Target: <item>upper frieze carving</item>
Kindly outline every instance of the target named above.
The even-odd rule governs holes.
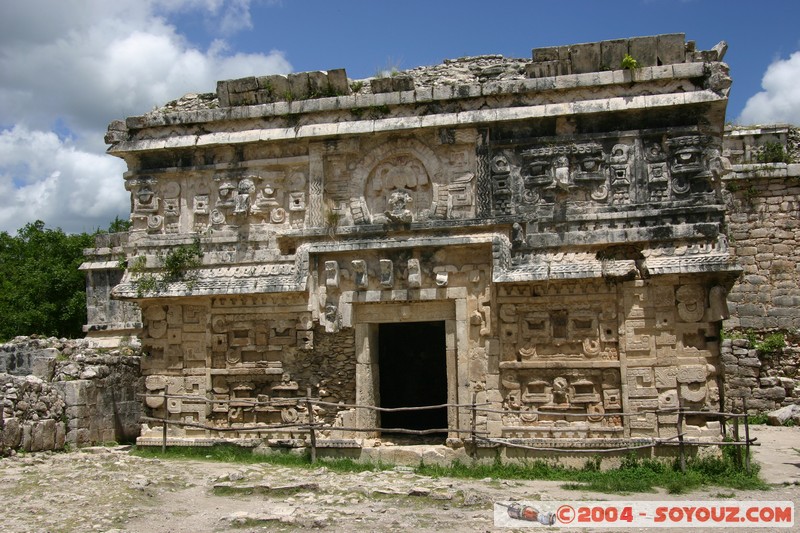
[[[645,132],[639,135],[604,138],[597,141],[576,142],[556,139],[548,142],[519,144],[513,147],[494,149],[490,159],[492,209],[495,215],[524,213],[543,205],[570,203],[601,206],[689,200],[696,197],[705,202],[718,200],[719,178],[729,170],[730,166],[710,137],[702,135],[650,135]]]

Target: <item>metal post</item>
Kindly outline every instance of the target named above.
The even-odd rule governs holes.
[[[686,462],[683,429],[684,414],[682,405],[679,405],[677,423],[678,438],[679,442],[680,464],[681,470],[684,474],[686,471]]]
[[[750,438],[749,429],[748,412],[746,398],[743,397],[742,400],[743,406],[743,410],[745,415],[744,419],[745,439],[745,469],[747,474],[750,475],[751,471],[750,458]]]
[[[733,436],[734,442],[736,442],[734,454],[734,461],[737,467],[741,468],[742,462],[741,450],[738,444],[740,442],[739,425],[739,417],[734,415]]]
[[[306,405],[308,414],[308,418],[310,431],[311,453],[311,460],[312,464],[316,462],[316,446],[315,423],[314,419],[313,406],[310,399],[311,397],[311,389],[309,386],[307,389]]]
[[[162,394],[164,400],[164,404],[163,402],[165,415],[164,421],[162,424],[162,445],[161,450],[162,454],[166,454],[167,434],[167,423],[166,419],[168,415],[166,393],[166,388]]]
[[[477,414],[476,409],[477,391],[472,391],[471,417],[471,439],[473,454],[477,454],[476,433],[476,418]]]

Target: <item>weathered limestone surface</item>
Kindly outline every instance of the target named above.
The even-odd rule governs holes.
[[[734,171],[725,178],[726,196],[730,212],[728,223],[730,244],[744,271],[742,276],[729,295],[730,318],[724,327],[762,330],[795,330],[800,327],[800,275],[798,268],[800,257],[800,221],[798,214],[800,207],[800,167],[797,148],[800,135],[796,129],[785,126],[771,126],[729,130],[726,135],[725,150],[732,162]],[[774,160],[782,154],[785,160],[778,162],[768,161],[765,157],[767,147],[772,147]]]
[[[725,339],[722,344],[721,358],[725,371],[725,394],[727,408],[742,410],[745,401],[748,412],[765,412],[789,405],[800,405],[800,379],[798,379],[800,367],[800,347],[795,342],[774,353],[761,353],[753,347],[747,339]]]
[[[727,296],[731,317],[723,323],[732,336],[744,334],[764,336],[778,331],[785,336],[785,346],[772,353],[762,353],[745,338],[726,340],[721,347],[726,379],[725,390],[726,403],[730,409],[742,408],[742,398],[746,399],[748,410],[763,412],[791,404],[800,404],[800,382],[798,378],[798,352],[796,333],[800,323],[800,292],[798,288],[798,244],[800,237],[798,210],[800,203],[800,168],[798,156],[800,133],[797,129],[786,125],[727,127],[724,139],[724,154],[731,162],[733,171],[723,179],[724,193],[729,210],[728,221],[729,244],[744,271]]]
[[[81,265],[80,269],[86,272],[87,280],[86,286],[87,298],[87,323],[83,328],[89,338],[97,345],[113,347],[125,342],[138,333],[141,327],[141,318],[138,306],[132,303],[111,298],[111,290],[122,280],[123,270],[120,266],[120,259],[124,258],[123,246],[127,243],[128,233],[119,233],[115,234],[99,234],[95,240],[95,248],[85,250],[84,254],[92,259]]]
[[[696,51],[681,33],[534,50],[532,61],[489,56],[462,59],[351,84],[341,70],[219,81],[216,97],[192,95],[149,114],[110,124],[108,152],[126,160],[125,182],[132,195],[132,231],[120,247],[130,265],[111,295],[140,305],[147,413],[171,421],[170,439],[180,443],[259,437],[292,442],[304,435],[288,426],[308,420],[305,393],[334,402],[381,407],[385,395],[380,352],[386,324],[442,323],[445,376],[440,384],[448,404],[485,403],[494,411],[477,415],[477,428],[488,436],[577,445],[676,436],[677,416],[657,409],[720,407],[720,324],[728,315],[724,297],[739,272],[724,232],[726,207],[720,183],[731,167],[722,154],[722,132],[730,79],[722,59],[724,42],[711,51]],[[381,427],[378,413],[326,405],[314,414],[338,426],[326,436],[351,442],[378,435],[348,430]],[[162,276],[172,249],[196,242],[201,246],[202,266],[143,291],[142,276]],[[454,445],[470,427],[469,412],[450,407],[446,423]],[[718,437],[718,425],[695,416],[685,429],[691,437]],[[144,425],[140,444],[160,442],[161,428]],[[624,53],[635,54],[643,67],[633,71],[619,70]],[[285,425],[282,430],[252,430],[265,422]],[[415,354],[408,354],[407,374],[425,375],[425,369],[411,371]]]
[[[141,400],[136,394],[142,392],[138,352],[130,348],[99,350],[90,341],[47,338],[17,337],[13,341],[0,345],[0,357],[31,361],[32,373],[18,366],[14,375],[0,373],[0,402],[3,406],[0,421],[0,438],[6,448],[33,451],[62,449],[66,443],[77,446],[110,442],[126,442],[138,437]]]

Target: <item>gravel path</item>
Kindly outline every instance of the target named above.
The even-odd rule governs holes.
[[[558,482],[530,481],[436,479],[417,475],[402,466],[390,471],[349,474],[329,472],[324,466],[313,470],[266,465],[244,465],[176,460],[145,459],[129,455],[126,448],[91,448],[73,452],[28,454],[0,460],[0,500],[4,504],[0,519],[0,532],[72,532],[189,533],[231,531],[291,531],[316,527],[329,531],[493,531],[492,502],[513,499],[526,501],[616,499],[659,500],[791,500],[800,508],[800,452],[800,428],[758,427],[753,433],[763,445],[756,453],[766,481],[777,485],[770,491],[738,491],[716,488],[675,496],[660,492],[622,496],[563,490]]]

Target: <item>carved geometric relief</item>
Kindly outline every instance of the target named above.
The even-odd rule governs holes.
[[[379,264],[379,277],[380,283],[382,287],[388,288],[392,287],[394,283],[393,276],[393,262],[388,259],[380,259]]]
[[[688,402],[698,403],[705,402],[707,394],[707,387],[705,383],[680,383],[680,398]]]
[[[203,306],[189,305],[185,305],[181,307],[183,313],[181,319],[184,324],[195,324],[200,322],[204,314],[205,309]]]
[[[420,268],[420,264],[418,259],[409,259],[407,265],[407,281],[409,288],[417,288],[421,287],[422,283],[422,276]]]
[[[654,371],[655,373],[655,386],[660,389],[667,388],[675,388],[677,385],[677,369],[672,366],[667,367],[655,367]]]
[[[653,369],[649,368],[629,368],[627,374],[628,392],[628,396],[632,398],[637,397],[656,397],[658,393],[654,385],[653,373]]]
[[[646,412],[642,413],[637,413],[636,415],[629,417],[629,426],[632,430],[636,429],[641,430],[654,430],[657,424],[656,415],[654,412]]]
[[[228,347],[228,338],[226,334],[213,334],[212,337],[212,341],[211,345],[212,351],[219,352],[225,352]]]
[[[707,378],[707,369],[705,365],[682,365],[677,368],[676,375],[677,382],[682,383],[705,383]]]
[[[193,203],[193,212],[197,215],[207,215],[209,212],[209,194],[200,194],[194,196]]]
[[[352,260],[351,263],[353,270],[353,280],[357,289],[366,289],[368,286],[368,273],[366,263],[364,260]]]
[[[626,352],[651,352],[651,335],[640,333],[641,330],[650,330],[646,326],[645,320],[630,320],[630,319],[625,322],[626,335],[625,336],[625,346]]]
[[[603,392],[604,399],[603,404],[605,409],[622,409],[620,389],[612,388],[614,389],[604,389]]]
[[[659,404],[658,402],[659,409],[670,409],[679,407],[678,395],[677,390],[671,389],[663,392],[659,394]]]
[[[182,332],[181,328],[169,328],[167,332],[167,340],[169,344],[181,344],[182,340]]]
[[[705,292],[702,286],[695,284],[689,284],[679,287],[675,294],[675,297],[678,303],[677,307],[680,318],[686,322],[696,322],[701,320],[705,312]]]
[[[383,160],[374,167],[365,185],[364,196],[369,210],[373,217],[373,222],[380,223],[388,218],[397,222],[408,222],[419,219],[426,219],[430,217],[433,198],[433,188],[425,166],[419,159],[410,155],[396,155]]]
[[[334,261],[325,261],[325,285],[334,288],[338,288],[340,283],[339,279],[340,275],[338,262]]]
[[[655,307],[668,308],[674,307],[675,303],[675,292],[673,286],[654,286],[652,289],[653,304]]]
[[[170,199],[164,199],[164,215],[168,217],[179,217],[180,213],[179,202],[179,198],[174,198]]]

